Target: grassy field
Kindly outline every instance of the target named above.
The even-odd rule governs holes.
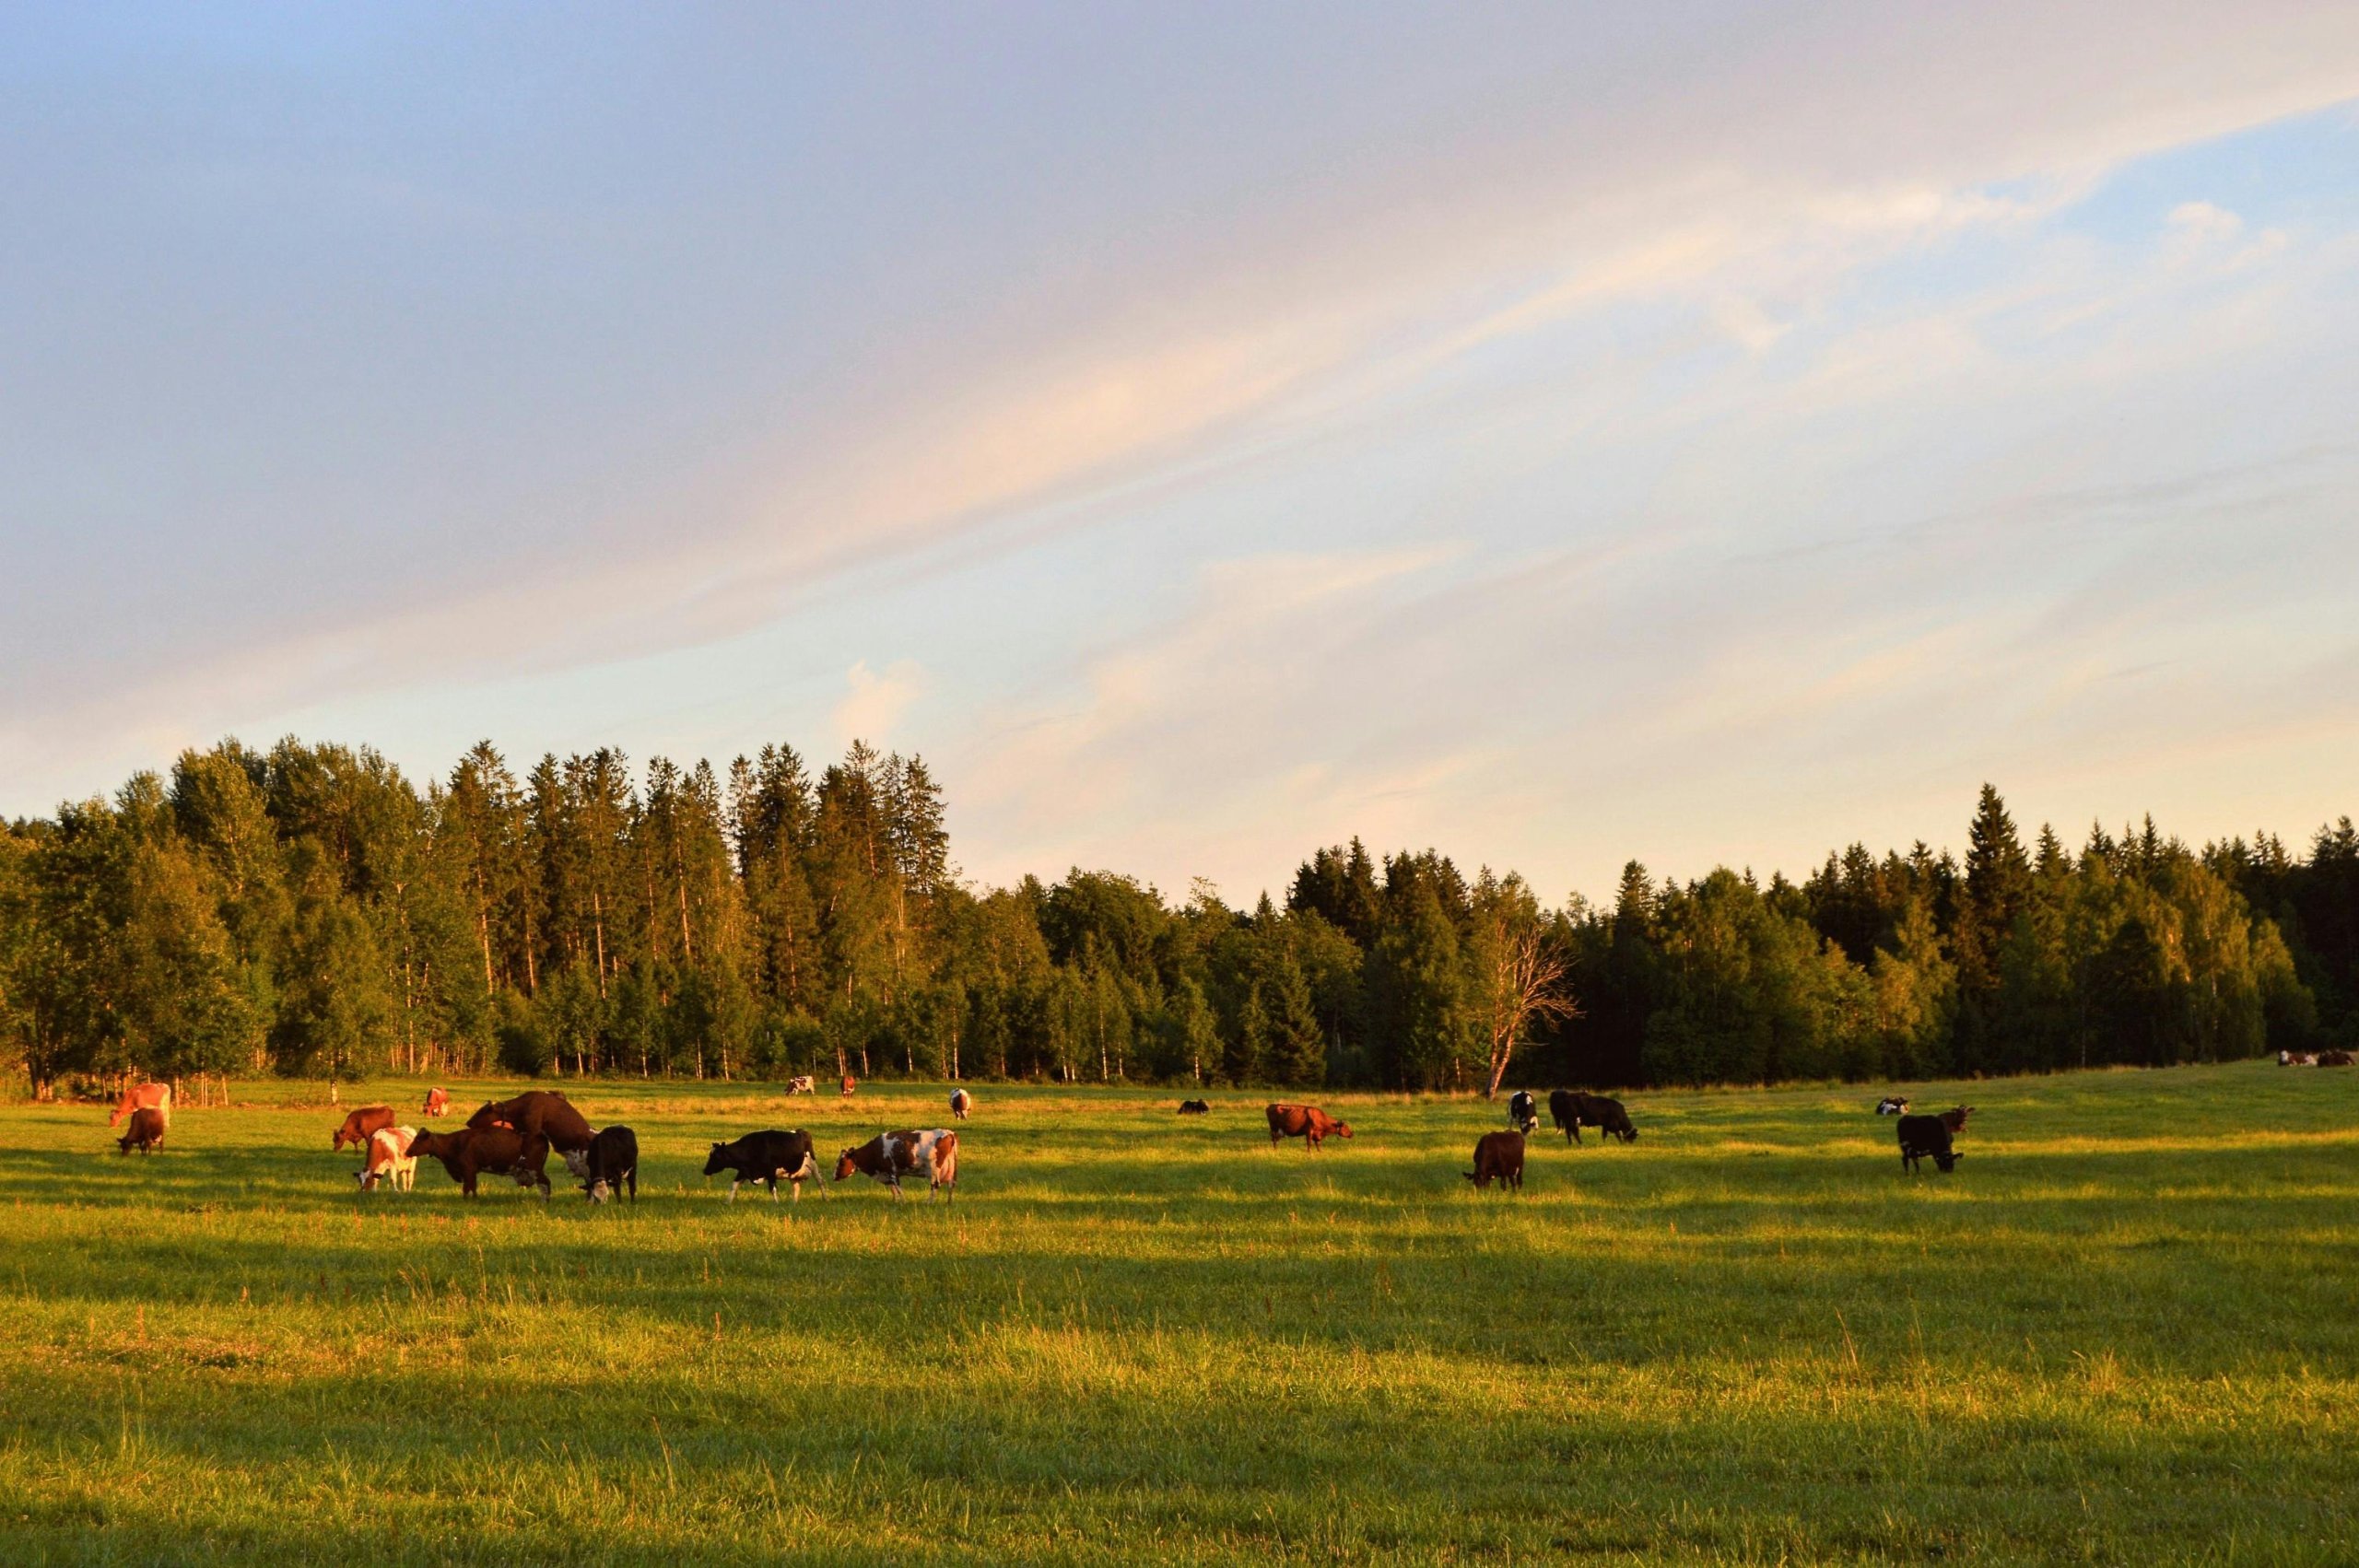
[[[826,1153],[888,1126],[939,1124],[940,1091],[874,1086],[849,1104],[739,1087],[567,1083],[592,1119],[635,1126],[647,1161],[638,1206],[593,1210],[564,1185],[551,1204],[498,1180],[471,1204],[428,1163],[414,1194],[358,1195],[315,1085],[239,1085],[252,1106],[179,1113],[163,1153],[117,1157],[97,1106],[0,1106],[0,1562],[737,1562],[1776,1561],[2359,1561],[2359,1073],[2249,1065],[1982,1082],[1956,1175],[1905,1176],[1871,1088],[1634,1094],[1635,1147],[1534,1141],[1522,1198],[1474,1194],[1458,1174],[1501,1111],[1476,1102],[1330,1095],[1360,1135],[1321,1155],[1268,1147],[1256,1096],[1216,1096],[1212,1117],[1176,1119],[1176,1094],[983,1086],[954,1209],[891,1201],[865,1180],[800,1206],[726,1200],[698,1175],[709,1141],[768,1125],[810,1127]],[[344,1094],[417,1103],[409,1083]],[[496,1086],[459,1085],[463,1112]]]

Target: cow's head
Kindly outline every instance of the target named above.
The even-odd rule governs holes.
[[[606,1180],[602,1177],[585,1184],[583,1189],[586,1193],[590,1201],[594,1204],[601,1204],[608,1201],[612,1195],[612,1191]]]
[[[855,1157],[856,1150],[847,1149],[840,1153],[833,1178],[839,1183],[859,1169]]]
[[[1339,1120],[1334,1125],[1332,1136],[1348,1140],[1354,1136],[1353,1132],[1348,1124]]]
[[[1939,1171],[1948,1173],[1954,1171],[1956,1161],[1963,1156],[1952,1150],[1939,1150],[1931,1153]]]

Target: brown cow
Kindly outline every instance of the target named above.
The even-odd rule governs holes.
[[[855,1149],[846,1149],[840,1153],[834,1178],[839,1183],[857,1171],[886,1184],[897,1199],[903,1198],[900,1179],[905,1176],[926,1177],[929,1181],[929,1203],[938,1190],[947,1201],[954,1200],[957,1171],[957,1135],[952,1130],[939,1129],[884,1133]]]
[[[849,1097],[854,1094],[856,1087],[856,1079],[847,1074],[840,1079],[839,1097]]]
[[[1474,1149],[1474,1171],[1462,1174],[1481,1191],[1496,1179],[1504,1190],[1509,1188],[1520,1191],[1525,1153],[1525,1136],[1520,1131],[1496,1131],[1482,1136]]]
[[[2347,1049],[2334,1048],[2316,1053],[2315,1065],[2321,1067],[2347,1067],[2354,1065],[2354,1054]]]
[[[447,1090],[438,1086],[429,1089],[424,1100],[423,1114],[428,1117],[440,1117],[448,1113],[449,1096]]]
[[[141,1109],[155,1109],[162,1117],[165,1126],[169,1126],[172,1094],[170,1084],[163,1082],[147,1082],[125,1087],[109,1120],[110,1128]]]
[[[340,1150],[347,1143],[365,1150],[372,1134],[378,1130],[396,1125],[397,1117],[393,1108],[385,1104],[358,1107],[348,1114],[334,1136],[332,1149]]]
[[[162,1145],[168,1127],[160,1108],[144,1106],[132,1111],[126,1133],[118,1141],[120,1153],[126,1155],[135,1147],[144,1154]]]
[[[1953,1136],[1962,1130],[1976,1107],[1960,1106],[1950,1110],[1940,1113],[1939,1119]]]
[[[1318,1152],[1324,1138],[1332,1136],[1348,1140],[1354,1135],[1348,1125],[1316,1106],[1285,1103],[1273,1103],[1267,1106],[1266,1113],[1273,1147],[1277,1146],[1285,1137],[1303,1137],[1310,1150]]]
[[[595,1132],[561,1092],[534,1090],[506,1101],[486,1104],[471,1116],[466,1126],[478,1131],[506,1127],[526,1137],[541,1137],[560,1153],[581,1153],[588,1150]]]
[[[512,1174],[520,1186],[536,1187],[546,1199],[551,1192],[545,1167],[550,1143],[544,1136],[522,1134],[510,1128],[468,1128],[452,1132],[418,1131],[409,1146],[409,1157],[428,1156],[439,1161],[469,1198],[477,1195],[477,1176],[484,1172]]]

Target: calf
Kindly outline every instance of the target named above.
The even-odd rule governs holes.
[[[506,1127],[528,1138],[540,1137],[559,1153],[587,1151],[594,1134],[586,1120],[561,1092],[534,1090],[504,1102],[487,1103],[469,1117],[467,1128],[483,1131]]]
[[[814,1094],[816,1090],[816,1079],[809,1075],[798,1075],[790,1080],[789,1087],[791,1094]]]
[[[1585,1125],[1600,1129],[1604,1135],[1633,1143],[1638,1135],[1621,1101],[1577,1091],[1557,1090],[1552,1093],[1550,1104],[1553,1123],[1565,1133],[1568,1142],[1580,1143],[1579,1129]]]
[[[956,1119],[964,1120],[968,1118],[972,1102],[969,1093],[964,1087],[953,1090],[948,1103]]]
[[[742,1183],[767,1184],[773,1202],[780,1179],[790,1182],[794,1201],[798,1203],[803,1181],[817,1181],[819,1175],[811,1137],[806,1131],[769,1129],[746,1135],[729,1143],[713,1143],[704,1173],[708,1177],[726,1170],[734,1175],[729,1197],[733,1202]]]
[[[1960,1106],[1950,1110],[1940,1113],[1940,1119],[1950,1133],[1954,1135],[1962,1130],[1976,1107]]]
[[[1510,1126],[1522,1134],[1528,1134],[1536,1129],[1538,1124],[1536,1102],[1529,1091],[1518,1090],[1511,1096],[1508,1106]]]
[[[1485,1189],[1494,1179],[1500,1183],[1503,1190],[1510,1188],[1520,1191],[1526,1144],[1525,1136],[1521,1131],[1496,1131],[1485,1135],[1479,1140],[1474,1152],[1474,1171],[1463,1173],[1478,1190]]]
[[[372,1190],[381,1181],[389,1183],[397,1190],[407,1191],[413,1189],[417,1159],[411,1150],[417,1129],[406,1127],[381,1128],[370,1135],[364,1170],[355,1173],[360,1190]]]
[[[630,1200],[636,1204],[636,1167],[639,1162],[639,1148],[634,1131],[627,1127],[611,1126],[597,1130],[586,1151],[561,1151],[566,1164],[593,1205],[620,1195],[628,1184]]]
[[[425,1098],[423,1108],[424,1115],[429,1118],[440,1117],[447,1114],[449,1106],[449,1095],[447,1090],[440,1086],[429,1089]]]
[[[167,1129],[167,1121],[161,1109],[154,1106],[142,1106],[132,1111],[125,1133],[118,1141],[119,1153],[126,1155],[135,1147],[144,1154],[162,1146]]]
[[[1182,1100],[1178,1108],[1178,1114],[1184,1116],[1209,1114],[1210,1106],[1206,1101],[1200,1099]]]
[[[1886,1096],[1878,1102],[1874,1112],[1880,1117],[1907,1115],[1908,1111],[1909,1102],[1906,1096]]]
[[[1331,1136],[1347,1140],[1354,1136],[1348,1125],[1316,1106],[1285,1103],[1273,1103],[1266,1107],[1266,1117],[1273,1149],[1286,1137],[1302,1137],[1311,1152],[1319,1152],[1324,1139]]]
[[[897,1200],[905,1198],[901,1184],[904,1176],[925,1177],[929,1183],[929,1203],[939,1191],[946,1202],[954,1200],[957,1169],[957,1135],[952,1130],[936,1129],[883,1133],[855,1149],[845,1149],[839,1156],[834,1180],[839,1182],[855,1173],[864,1174],[888,1186]]]
[[[468,1198],[477,1196],[477,1178],[482,1173],[511,1174],[520,1186],[536,1187],[546,1199],[551,1192],[545,1166],[550,1144],[544,1136],[524,1134],[507,1127],[478,1128],[471,1126],[453,1132],[418,1131],[410,1144],[410,1155],[436,1158]]]
[[[390,1105],[376,1105],[358,1108],[348,1114],[333,1136],[332,1149],[339,1151],[347,1143],[365,1150],[372,1135],[379,1130],[394,1126],[398,1118]]]
[[[170,1119],[172,1094],[170,1084],[164,1082],[147,1082],[125,1087],[110,1117],[109,1124],[111,1128],[141,1109],[154,1109],[160,1115],[167,1129]]]
[[[1957,1156],[1953,1148],[1954,1129],[1946,1113],[1942,1116],[1911,1115],[1899,1117],[1896,1129],[1900,1153],[1906,1171],[1917,1173],[1919,1160],[1931,1156],[1941,1173],[1953,1172]]]

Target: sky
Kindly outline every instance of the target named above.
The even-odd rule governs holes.
[[[487,737],[516,762],[598,747],[717,762],[779,740],[824,763],[854,738],[924,757],[946,787],[956,858],[980,883],[1102,866],[1247,902],[1323,842],[1422,848],[1521,872],[1547,895],[1608,896],[1625,860],[1684,878],[1723,863],[1800,873],[1842,843],[1958,845],[1982,781],[2069,839],[2145,814],[2192,840],[2268,827],[2295,838],[2359,805],[2359,8],[2344,4],[1387,5],[11,6],[0,14],[0,815],[42,814],[228,735],[371,743],[421,781]]]

